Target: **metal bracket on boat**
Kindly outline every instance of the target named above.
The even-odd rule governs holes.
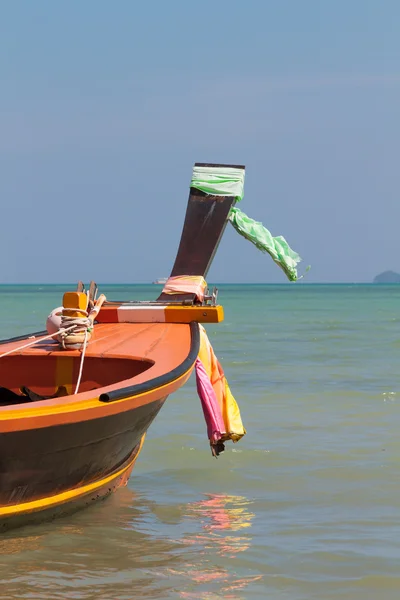
[[[204,296],[203,306],[204,305],[210,304],[212,306],[216,306],[217,302],[218,290],[216,287],[214,287],[211,294],[210,293],[208,287]]]

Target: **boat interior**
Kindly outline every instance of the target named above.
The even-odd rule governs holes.
[[[79,352],[73,356],[62,353],[56,352],[51,355],[46,354],[38,355],[11,355],[0,360],[0,406],[4,406],[70,395],[74,393],[78,380],[81,358]],[[129,380],[144,372],[154,365],[154,360],[114,357],[86,356],[85,363],[79,387],[79,392],[85,392],[116,384],[122,381]]]
[[[39,340],[33,347],[21,348],[31,338],[4,341],[0,343],[0,354],[10,352],[8,356],[2,356],[0,362],[0,407],[72,395],[78,390],[79,395],[95,391],[93,397],[103,394],[105,390],[114,391],[142,383],[164,375],[176,369],[187,357],[191,346],[191,327],[185,324],[150,323],[124,324],[95,324],[93,338],[88,342],[83,362],[81,350],[63,350],[55,340]]]

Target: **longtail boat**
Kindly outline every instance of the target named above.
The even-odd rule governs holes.
[[[221,366],[213,353],[202,323],[217,323],[223,321],[223,307],[217,304],[217,290],[208,291],[205,279],[228,220],[239,230],[243,214],[233,212],[235,203],[243,196],[244,166],[195,163],[183,229],[174,265],[160,296],[151,301],[113,301],[98,293],[96,284],[92,282],[87,292],[80,281],[77,289],[64,294],[62,306],[53,310],[47,321],[46,331],[0,341],[0,530],[57,516],[85,506],[108,495],[127,482],[143,444],[146,432],[168,397],[184,385],[195,368],[198,390],[207,424],[208,436],[213,454],[218,455],[227,440],[238,441],[245,433],[238,408],[230,391]],[[274,248],[265,247],[280,267]],[[244,235],[255,243],[253,227]],[[285,264],[292,268],[294,259],[289,256]]]

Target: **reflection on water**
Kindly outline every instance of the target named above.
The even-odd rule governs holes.
[[[116,598],[120,599],[143,598],[164,598],[169,589],[168,581],[160,584],[157,571],[169,564],[173,565],[177,560],[179,545],[165,537],[158,537],[151,532],[147,533],[145,524],[147,511],[145,500],[137,498],[130,490],[124,489],[106,501],[70,517],[37,527],[31,527],[15,533],[9,532],[2,541],[0,574],[3,587],[6,586],[8,596],[0,596],[14,598],[55,598],[59,599],[72,598]],[[34,530],[40,531],[39,535],[31,535]],[[13,554],[7,549],[12,548]]]
[[[251,502],[242,496],[209,494],[199,501],[183,504],[167,504],[151,501],[126,487],[106,501],[74,515],[39,527],[30,527],[5,534],[0,542],[0,573],[2,584],[7,590],[7,597],[0,594],[0,598],[56,598],[103,598],[107,599],[160,598],[176,597],[205,599],[222,597],[238,600],[243,598],[240,591],[260,577],[240,577],[229,565],[236,555],[247,550],[251,540],[251,535],[238,533],[250,528],[254,515],[249,509]],[[180,539],[176,539],[177,527],[181,533]],[[218,557],[225,557],[225,564],[220,562]]]
[[[40,546],[40,541],[42,536],[38,535],[28,535],[24,537],[18,537],[6,539],[0,538],[0,556],[15,554],[25,550],[37,550]]]
[[[205,494],[206,500],[196,502],[188,505],[188,510],[200,519],[203,524],[204,529],[208,531],[225,530],[237,531],[249,527],[255,515],[247,508],[252,504],[249,500],[242,496],[237,496],[218,494]]]
[[[240,407],[248,433],[234,452],[229,447],[218,461],[211,459],[205,437],[204,422],[193,382],[170,398],[152,427],[129,486],[91,509],[43,526],[0,535],[0,600],[133,600],[145,599],[217,600],[398,600],[400,596],[399,459],[400,455],[399,286],[304,286],[221,286],[228,320],[209,331]],[[54,288],[44,301],[31,290],[0,294],[0,313],[15,316],[2,327],[1,337],[43,327],[32,312],[46,316],[64,290]],[[108,296],[132,296],[132,289],[120,290]],[[150,290],[138,290],[138,297],[151,297]]]
[[[228,532],[233,532],[250,527],[254,514],[246,508],[252,503],[242,496],[233,496],[218,494],[207,494],[205,500],[196,502],[188,505],[187,509],[189,515],[194,517],[201,525],[203,532],[184,539],[185,543],[191,544],[200,543],[204,544],[205,548],[213,547],[218,554],[233,556],[248,549],[250,543],[251,537],[242,535],[231,536]]]
[[[238,496],[218,494],[206,494],[205,499],[187,505],[186,514],[195,519],[200,525],[203,532],[183,537],[184,543],[197,546],[197,554],[203,558],[206,568],[200,570],[194,565],[188,565],[189,569],[185,572],[195,583],[202,586],[209,583],[218,582],[221,586],[222,597],[234,600],[238,600],[243,597],[236,594],[240,590],[244,590],[248,584],[260,579],[260,575],[252,577],[238,577],[226,568],[216,568],[206,558],[212,548],[217,555],[235,557],[238,553],[247,551],[251,542],[251,536],[239,535],[232,536],[229,532],[235,532],[250,527],[255,515],[247,509],[251,502],[243,496]],[[182,591],[179,595],[183,598],[207,598],[216,597],[214,593],[197,589],[195,593]]]

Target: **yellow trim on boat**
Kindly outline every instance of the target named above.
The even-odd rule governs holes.
[[[90,484],[88,484],[78,489],[69,490],[53,496],[44,498],[37,500],[5,507],[0,507],[0,518],[7,516],[20,514],[26,512],[34,512],[51,508],[60,504],[65,504],[66,502],[76,500],[85,495],[103,486],[122,475],[133,466],[142,448],[146,434],[144,434],[140,440],[139,447],[132,460],[128,464],[118,471],[107,477]]]
[[[70,395],[73,393],[72,385],[73,381],[74,358],[66,356],[57,356],[56,361],[56,378],[55,385],[56,389],[60,386],[64,385]]]
[[[88,400],[80,401],[57,405],[49,407],[49,406],[26,408],[19,410],[0,410],[0,421],[12,420],[33,417],[48,416],[56,414],[68,413],[95,408],[99,408],[99,406],[108,406],[96,397]],[[125,402],[130,399],[135,398],[141,398],[157,390],[162,390],[170,386],[173,382],[178,382],[186,377],[190,371],[194,369],[194,364],[179,377],[173,381],[156,388],[151,389],[142,393],[117,400],[112,401],[113,405]]]

